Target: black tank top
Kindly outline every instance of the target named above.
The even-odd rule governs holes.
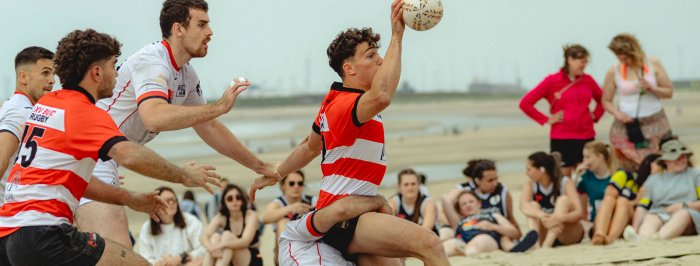
[[[309,205],[312,206],[313,196],[309,195],[302,195],[301,199],[300,200],[301,202]],[[285,207],[289,204],[283,195],[279,197],[275,199],[277,199],[279,204],[281,204],[281,207]],[[294,213],[290,213],[286,216],[291,222],[291,220],[295,220],[301,218],[302,215],[301,215]]]
[[[403,205],[402,194],[397,192],[399,210],[396,216],[403,219],[414,222],[414,216],[422,206],[424,200],[429,197],[419,192],[419,197],[415,205],[412,213],[410,215]],[[423,213],[421,211],[419,218],[416,223],[418,224],[422,224]],[[439,235],[437,227],[437,224],[435,224],[432,229],[433,232]]]
[[[481,211],[483,213],[499,213],[508,219],[508,211],[506,203],[507,193],[507,189],[499,182],[496,188],[493,192],[486,194],[481,193],[477,188],[474,182],[466,182],[459,185],[464,190],[469,191],[475,193],[480,200],[482,204]]]
[[[255,245],[259,242],[260,234],[260,230],[256,230],[256,232],[252,241],[250,242],[249,247],[251,247]],[[226,217],[226,223],[224,227],[224,230],[227,230],[232,232],[230,226],[230,217]],[[243,223],[242,228],[240,234],[237,235],[238,238],[241,238],[245,229],[246,221],[245,217],[243,217]]]

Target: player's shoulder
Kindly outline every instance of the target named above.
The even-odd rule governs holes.
[[[145,46],[130,56],[128,58],[124,64],[135,67],[145,65],[165,65],[169,64],[168,57],[169,56],[167,48],[165,48],[161,42],[154,42]]]
[[[28,97],[27,96],[20,94],[14,94],[6,101],[2,104],[2,109],[25,108],[31,109],[32,108],[32,104]]]

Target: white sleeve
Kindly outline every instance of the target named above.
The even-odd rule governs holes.
[[[26,121],[28,115],[31,113],[32,109],[31,107],[27,108],[18,106],[3,106],[4,113],[0,119],[0,132],[7,132],[12,134],[20,141],[23,132],[23,128]]]
[[[141,229],[139,236],[139,246],[140,255],[146,259],[150,264],[153,264],[159,259],[155,257],[155,253],[153,249],[153,237],[150,232],[150,220],[144,223]]]
[[[300,219],[289,221],[286,226],[286,230],[282,233],[280,237],[292,241],[296,241],[311,242],[319,240],[323,236],[320,232],[316,232],[312,225],[311,216],[316,212],[309,212],[300,218]]]
[[[192,250],[190,252],[190,256],[195,257],[204,256],[206,251],[200,240],[201,235],[203,231],[203,226],[201,222],[195,217],[189,214],[183,213],[185,215],[189,218],[187,222],[187,226],[186,230],[187,232],[187,236],[192,246]]]
[[[128,66],[131,76],[131,85],[134,89],[135,95],[137,100],[137,104],[139,104],[144,100],[155,97],[164,99],[169,101],[171,92],[168,87],[168,81],[170,77],[170,72],[167,65],[164,65],[169,62],[159,62],[162,61],[152,56],[146,55],[142,55],[139,62]]]

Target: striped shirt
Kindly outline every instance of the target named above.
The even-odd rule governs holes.
[[[8,179],[4,205],[0,209],[0,237],[4,237],[25,226],[49,226],[73,222],[73,213],[78,206],[78,201],[86,190],[97,159],[110,160],[107,154],[114,144],[126,140],[107,113],[95,106],[93,96],[83,89],[78,87],[60,90],[44,96],[34,107],[25,124],[17,160],[11,171]]]
[[[385,151],[384,132],[382,117],[378,115],[364,123],[360,123],[357,114],[357,107],[360,96],[365,92],[361,90],[343,87],[342,83],[337,82],[332,85],[331,90],[325,98],[313,126],[314,131],[322,136],[323,148],[323,157],[321,166],[323,175],[317,208],[320,209],[347,195],[354,195],[375,196],[386,171],[386,164],[387,160]]]

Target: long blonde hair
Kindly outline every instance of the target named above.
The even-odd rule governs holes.
[[[636,66],[642,66],[644,63],[645,53],[640,44],[638,40],[634,35],[626,33],[622,33],[615,36],[611,41],[608,47],[614,54],[619,55],[624,55],[632,58],[633,61]]]

